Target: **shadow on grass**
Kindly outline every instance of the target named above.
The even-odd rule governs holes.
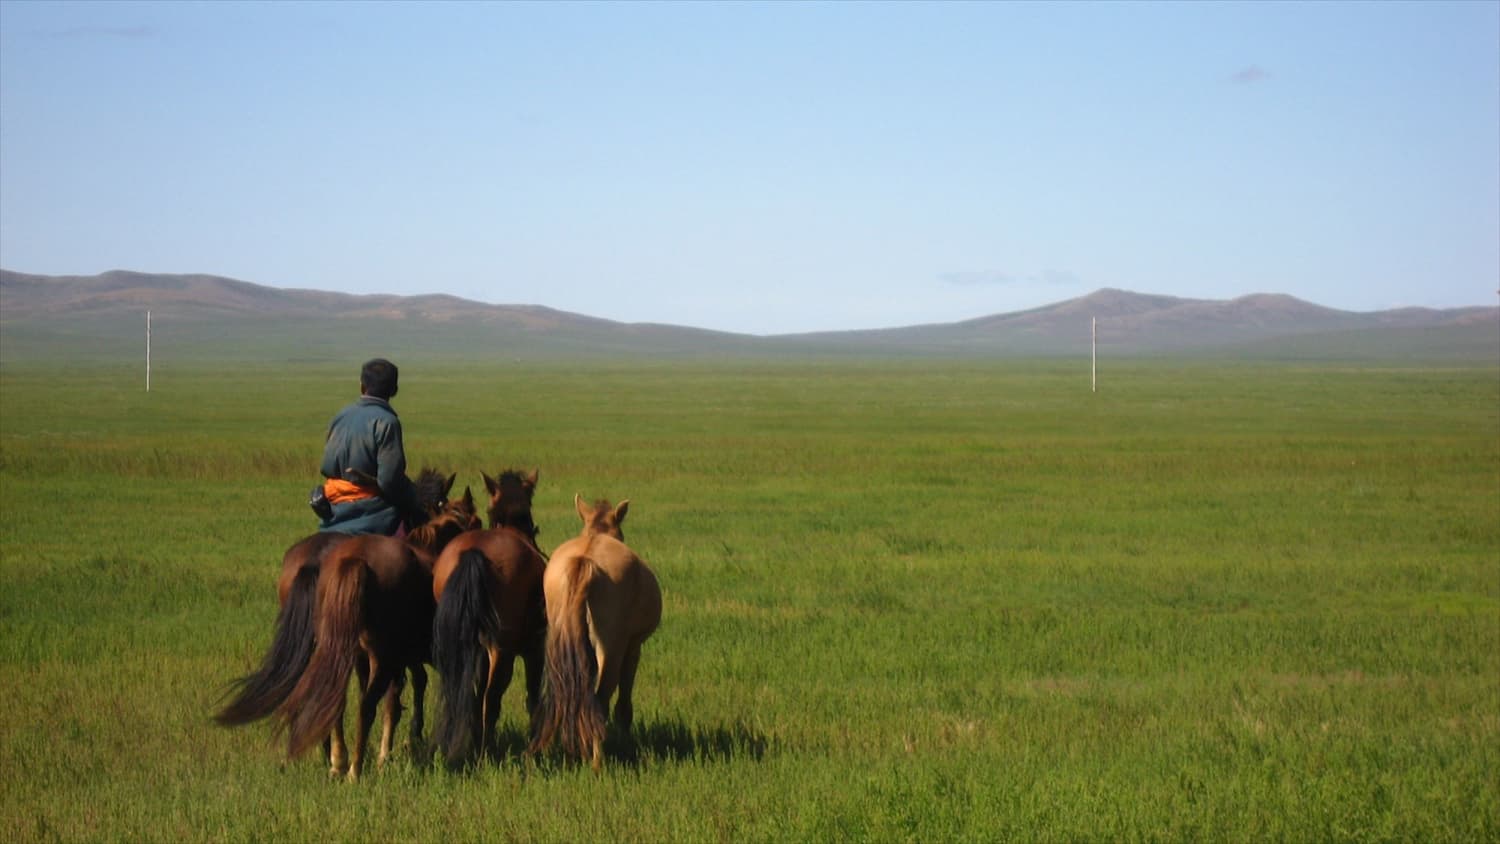
[[[605,744],[606,764],[636,768],[664,763],[671,764],[693,761],[761,760],[768,751],[770,742],[764,735],[741,722],[733,725],[695,726],[678,719],[637,722],[631,735],[623,735],[611,725]],[[513,728],[501,728],[480,761],[472,760],[450,768],[438,754],[429,751],[415,753],[414,766],[423,770],[446,770],[455,774],[470,773],[480,767],[517,767],[525,770],[546,771],[583,763],[561,757],[555,750],[529,760],[524,756],[531,737],[524,731]]]
[[[770,743],[764,735],[743,723],[731,725],[695,726],[678,719],[669,720],[637,722],[631,736],[622,735],[612,728],[605,744],[605,750],[609,760],[633,766],[654,761],[679,762],[694,760],[701,761],[725,761],[733,759],[762,760]]]
[[[529,743],[529,736],[521,729],[500,727],[483,752],[473,753],[470,757],[451,765],[437,747],[428,740],[424,740],[420,745],[408,746],[410,763],[416,769],[426,771],[445,771],[456,774],[471,772],[481,766],[505,767],[523,764],[523,755]]]

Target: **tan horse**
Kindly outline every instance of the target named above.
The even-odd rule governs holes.
[[[447,545],[434,564],[432,586],[436,606],[432,636],[433,663],[440,673],[443,699],[434,740],[450,767],[463,763],[476,751],[487,751],[493,739],[502,697],[512,679],[515,659],[520,656],[525,663],[528,712],[535,707],[541,685],[545,623],[541,586],[546,560],[534,542],[536,528],[531,515],[531,501],[539,474],[508,471],[495,478],[484,475],[490,495],[490,529],[463,534]]]
[[[628,500],[614,507],[602,500],[591,506],[575,495],[575,506],[584,524],[580,535],[558,546],[548,563],[543,582],[547,611],[546,684],[540,706],[533,712],[532,741],[526,753],[534,755],[558,740],[566,754],[581,759],[587,754],[595,772],[601,769],[609,699],[619,690],[613,721],[628,736],[633,720],[632,693],[643,642],[659,627],[662,595],[655,575],[623,541],[621,526],[628,508]]]

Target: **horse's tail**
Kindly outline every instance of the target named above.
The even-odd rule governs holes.
[[[299,569],[278,615],[273,640],[260,665],[254,672],[233,682],[229,691],[235,694],[235,698],[213,717],[222,726],[243,725],[270,715],[287,699],[304,671],[314,650],[315,638],[314,614],[316,603],[319,568],[315,562]]]
[[[361,654],[360,638],[364,623],[365,594],[368,571],[364,560],[356,555],[331,560],[325,567],[318,592],[318,618],[315,649],[301,678],[279,711],[289,732],[288,753],[293,759],[327,736],[342,713],[349,679]]]
[[[435,745],[442,749],[449,763],[455,764],[464,759],[481,727],[482,701],[488,676],[485,643],[500,641],[500,622],[492,601],[492,578],[489,559],[479,550],[471,549],[463,553],[445,585],[434,614],[433,631],[433,665],[440,672],[443,701],[434,735]]]
[[[548,612],[550,623],[546,635],[545,684],[541,700],[533,715],[530,754],[543,750],[555,740],[560,742],[565,753],[578,757],[591,753],[595,742],[602,741],[605,734],[605,716],[595,696],[597,665],[589,631],[586,599],[597,569],[593,561],[584,555],[561,561],[554,559],[550,565],[564,565],[568,585],[564,605]]]

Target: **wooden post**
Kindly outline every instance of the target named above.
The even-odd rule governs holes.
[[[1097,317],[1091,318],[1091,392],[1097,392]]]

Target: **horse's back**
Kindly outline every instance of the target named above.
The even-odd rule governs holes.
[[[611,629],[615,634],[635,639],[644,639],[658,627],[661,615],[661,596],[659,584],[653,571],[624,543],[604,534],[570,539],[556,550],[547,568],[547,597],[550,605],[556,595],[566,594],[568,576],[576,567],[565,563],[582,556],[593,566],[595,573],[589,585],[588,606],[591,625]]]
[[[546,563],[538,550],[515,530],[509,527],[478,532],[475,544],[491,561],[492,567],[501,578],[507,581],[519,579],[528,580],[540,575]]]
[[[534,581],[540,579],[545,563],[539,551],[512,529],[501,528],[462,533],[449,542],[432,566],[434,595],[439,596],[464,552],[477,549],[489,560],[491,569],[502,587],[516,585],[529,586]]]
[[[420,559],[404,541],[388,536],[371,534],[350,537],[348,542],[337,546],[329,559],[357,558],[362,561],[374,578],[378,588],[389,591],[403,586],[421,566]]]

